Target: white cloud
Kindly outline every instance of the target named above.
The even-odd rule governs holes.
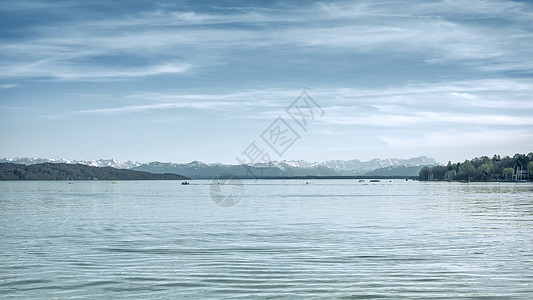
[[[453,92],[449,93],[453,96],[460,98],[471,99],[476,99],[479,98],[475,95],[467,93]]]
[[[433,83],[415,83],[394,87],[370,89],[330,88],[309,89],[308,92],[326,112],[325,116],[316,120],[326,126],[350,126],[384,128],[434,128],[440,126],[524,126],[529,127],[533,126],[533,121],[530,117],[533,106],[530,96],[533,92],[533,85],[526,80],[476,80],[472,81]],[[242,119],[257,120],[272,119],[285,114],[285,110],[302,91],[290,89],[256,89],[254,90],[235,90],[229,93],[198,93],[193,90],[179,90],[160,92],[149,92],[129,94],[115,97],[121,102],[140,103],[136,105],[124,105],[77,111],[83,114],[104,114],[137,113],[146,111],[187,108],[199,110],[212,110],[231,112],[232,119]]]
[[[128,113],[132,113],[148,111],[153,110],[158,110],[173,109],[184,108],[207,109],[211,109],[223,107],[231,105],[231,104],[218,101],[216,102],[199,102],[177,103],[162,103],[146,105],[139,105],[125,106],[109,108],[105,108],[85,110],[81,110],[76,112],[82,114],[105,114]]]
[[[154,110],[159,110],[189,108],[204,110],[220,110],[231,111],[233,117],[250,117],[244,112],[250,112],[250,114],[259,114],[263,113],[265,109],[283,113],[286,106],[288,106],[301,91],[275,90],[267,89],[265,90],[249,90],[232,93],[206,94],[191,93],[183,91],[157,92],[138,93],[124,96],[125,101],[132,100],[144,102],[150,104],[136,105],[131,105],[83,110],[76,111],[77,114],[107,114],[136,113]]]
[[[155,12],[141,12],[136,15],[113,19],[88,19],[44,26],[30,29],[35,34],[21,40],[5,41],[0,48],[6,62],[1,70],[2,77],[49,77],[68,80],[89,80],[93,78],[125,78],[165,74],[176,74],[204,66],[225,66],[225,62],[233,59],[242,51],[257,51],[267,53],[261,49],[273,49],[269,54],[276,56],[279,48],[290,49],[289,55],[304,47],[310,54],[308,58],[299,56],[312,62],[322,58],[357,53],[369,53],[377,56],[392,54],[416,58],[434,64],[461,63],[462,67],[483,71],[530,71],[533,65],[531,35],[525,26],[487,26],[451,16],[458,14],[472,16],[473,21],[480,17],[532,23],[533,17],[524,3],[480,1],[467,7],[458,1],[408,2],[396,4],[365,2],[346,2],[320,3],[285,10],[257,8],[235,9],[229,14],[222,10],[209,13],[163,8]],[[99,55],[133,55],[150,58],[155,61],[144,68],[124,68],[118,70],[100,63],[93,70],[84,66],[83,61]],[[178,58],[180,66],[169,67],[164,60]],[[248,26],[217,26],[226,24],[245,24]],[[39,6],[37,2],[27,2],[28,7]],[[70,6],[59,6],[67,13]],[[10,5],[12,10],[18,5]]]
[[[130,78],[148,76],[170,74],[181,74],[191,70],[191,65],[184,63],[180,63],[170,62],[159,65],[151,65],[144,67],[116,67],[92,66],[80,66],[73,64],[67,64],[53,60],[41,60],[32,63],[15,65],[0,67],[0,74],[4,74],[10,78],[32,77],[35,78],[46,78],[65,81],[76,81],[83,80],[94,81],[111,79],[115,78],[126,79]]]
[[[17,84],[0,84],[0,89],[8,89],[13,88],[17,86]]]

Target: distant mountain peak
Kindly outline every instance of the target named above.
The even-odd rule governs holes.
[[[29,165],[44,163],[58,163],[75,164],[79,164],[97,167],[112,167],[120,169],[132,169],[143,164],[139,162],[133,162],[129,160],[125,162],[120,161],[115,159],[109,159],[87,160],[71,160],[62,158],[60,159],[47,158],[21,157],[16,157],[12,159],[6,158],[0,159],[0,163],[4,163],[7,162],[20,164]]]

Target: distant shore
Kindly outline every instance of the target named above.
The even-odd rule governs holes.
[[[125,169],[118,169],[110,167],[96,167],[79,164],[53,163],[47,163],[28,165],[9,163],[0,163],[0,180],[5,181],[34,180],[64,180],[68,181],[83,180],[185,180],[190,178],[181,175],[169,173],[163,174],[157,174],[141,171],[137,171]]]

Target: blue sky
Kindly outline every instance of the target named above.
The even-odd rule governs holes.
[[[1,1],[0,9],[0,157],[24,156],[77,159],[115,158],[120,160],[188,162],[194,160],[231,163],[254,141],[274,159],[321,161],[335,159],[407,158],[422,155],[431,156],[442,162],[462,160],[481,155],[525,153],[533,150],[533,3],[512,1],[384,1],[75,1]],[[261,135],[280,116],[301,136],[280,158],[262,139]],[[324,116],[316,114],[303,132],[284,111],[304,90],[324,109]]]

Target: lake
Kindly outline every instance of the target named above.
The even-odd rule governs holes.
[[[210,198],[210,180],[192,180],[188,186],[175,181],[111,181],[0,182],[0,298],[59,299],[231,299],[284,298],[315,299],[458,299],[533,299],[533,183],[455,183],[388,180],[374,183],[346,180],[243,180],[244,197],[233,207],[220,207]]]

